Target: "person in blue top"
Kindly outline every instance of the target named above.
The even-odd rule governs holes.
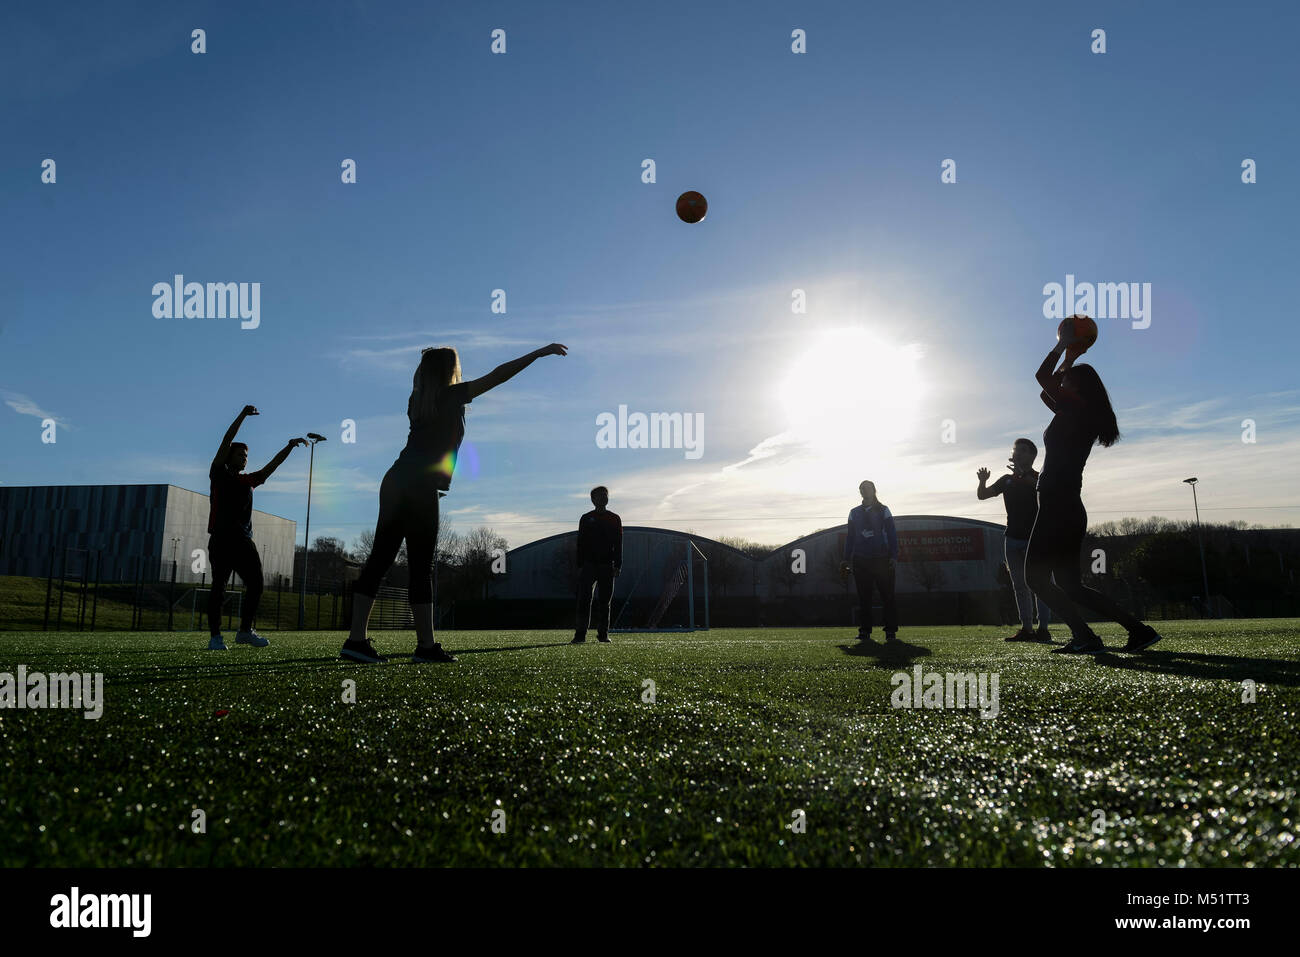
[[[842,576],[852,572],[860,605],[858,641],[869,641],[872,629],[872,586],[880,592],[887,641],[895,641],[898,623],[895,595],[895,572],[899,549],[895,521],[888,507],[877,499],[875,483],[863,480],[859,487],[863,503],[851,510],[848,517],[844,559],[840,567]]]

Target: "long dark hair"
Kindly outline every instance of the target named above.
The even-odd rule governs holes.
[[[422,349],[421,359],[413,378],[413,389],[408,401],[408,416],[414,421],[425,421],[433,418],[437,413],[439,399],[447,387],[461,381],[461,371],[458,354],[454,348],[430,348]]]
[[[878,498],[875,483],[869,480],[865,480],[860,484],[859,489],[861,494],[861,486],[866,485],[870,486],[875,500],[875,504],[879,505],[882,509],[887,509],[887,506]]]
[[[1108,393],[1097,372],[1090,364],[1073,366],[1068,372],[1072,384],[1081,397],[1091,417],[1098,432],[1098,443],[1104,447],[1110,447],[1121,437],[1115,414]]]

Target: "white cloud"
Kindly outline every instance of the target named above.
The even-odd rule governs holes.
[[[26,395],[5,390],[0,392],[3,396],[5,404],[18,414],[35,417],[41,419],[53,419],[60,428],[68,429],[72,428],[65,419],[41,408],[35,401]]]

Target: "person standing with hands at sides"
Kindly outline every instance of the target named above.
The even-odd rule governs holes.
[[[859,487],[863,503],[851,510],[848,517],[844,559],[840,566],[841,576],[852,573],[859,601],[859,641],[869,641],[872,629],[872,586],[879,591],[883,608],[884,628],[887,641],[895,641],[898,625],[895,592],[895,572],[898,555],[898,540],[894,518],[888,508],[877,499],[875,484],[864,480]]]
[[[412,662],[451,662],[457,660],[434,640],[432,573],[439,518],[439,492],[448,492],[465,430],[464,407],[477,397],[504,383],[542,356],[567,355],[567,347],[556,342],[502,364],[480,378],[463,382],[458,354],[453,348],[425,348],[415,372],[407,409],[410,428],[407,443],[380,483],[379,512],[371,552],[354,586],[351,630],[340,657],[369,664],[383,662],[367,636],[368,619],[379,587],[406,539],[409,568],[409,597],[417,638]]]
[[[1056,347],[1045,358],[1036,373],[1043,402],[1055,413],[1044,434],[1045,462],[1038,480],[1038,512],[1030,537],[1025,568],[1030,588],[1045,600],[1055,615],[1069,625],[1073,637],[1065,646],[1052,649],[1053,653],[1094,654],[1106,651],[1103,642],[1088,626],[1076,604],[1080,604],[1126,627],[1129,639],[1123,651],[1137,652],[1153,646],[1162,636],[1100,592],[1085,586],[1081,580],[1081,550],[1088,520],[1081,498],[1082,474],[1093,444],[1111,447],[1121,436],[1107,390],[1093,366],[1073,363],[1087,349],[1076,340],[1072,323],[1062,323]],[[1052,372],[1063,352],[1066,357],[1059,370]]]
[[[209,650],[227,650],[220,628],[221,610],[227,582],[232,572],[238,573],[245,586],[236,643],[260,647],[267,647],[270,642],[255,631],[253,624],[264,587],[261,560],[252,536],[252,489],[263,484],[285,460],[296,446],[308,444],[304,438],[293,438],[260,471],[243,473],[248,461],[248,445],[233,441],[245,418],[260,414],[254,406],[248,404],[239,414],[227,431],[210,467],[210,500],[208,557],[212,568],[212,584],[208,604],[210,635]]]
[[[584,643],[590,623],[593,601],[593,586],[599,594],[595,602],[597,640],[602,643],[609,643],[610,610],[614,579],[620,574],[622,558],[622,527],[620,517],[607,509],[609,494],[603,485],[591,490],[590,497],[595,508],[580,518],[577,539],[577,561],[579,577],[576,629],[572,644]]]
[[[1036,445],[1026,437],[1015,440],[1010,458],[1011,473],[1002,476],[990,487],[985,486],[990,473],[986,467],[977,471],[978,481],[977,496],[981,501],[998,495],[1003,496],[1007,519],[1004,541],[1004,556],[1012,582],[1021,625],[1020,631],[1004,640],[1009,641],[1052,640],[1047,627],[1048,613],[1046,603],[1036,598],[1026,583],[1025,562],[1029,539],[1037,512],[1036,483],[1039,474],[1032,467],[1038,451]],[[1033,624],[1035,603],[1037,607],[1039,626],[1035,635]]]

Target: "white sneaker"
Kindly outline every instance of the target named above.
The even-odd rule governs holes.
[[[269,646],[269,641],[265,638],[261,636],[254,630],[250,629],[251,630],[238,632],[236,636],[236,643],[241,644],[247,644],[256,647],[264,647]]]
[[[213,651],[222,650],[220,651],[228,650],[227,646],[222,635],[210,636],[210,639],[208,649]]]

